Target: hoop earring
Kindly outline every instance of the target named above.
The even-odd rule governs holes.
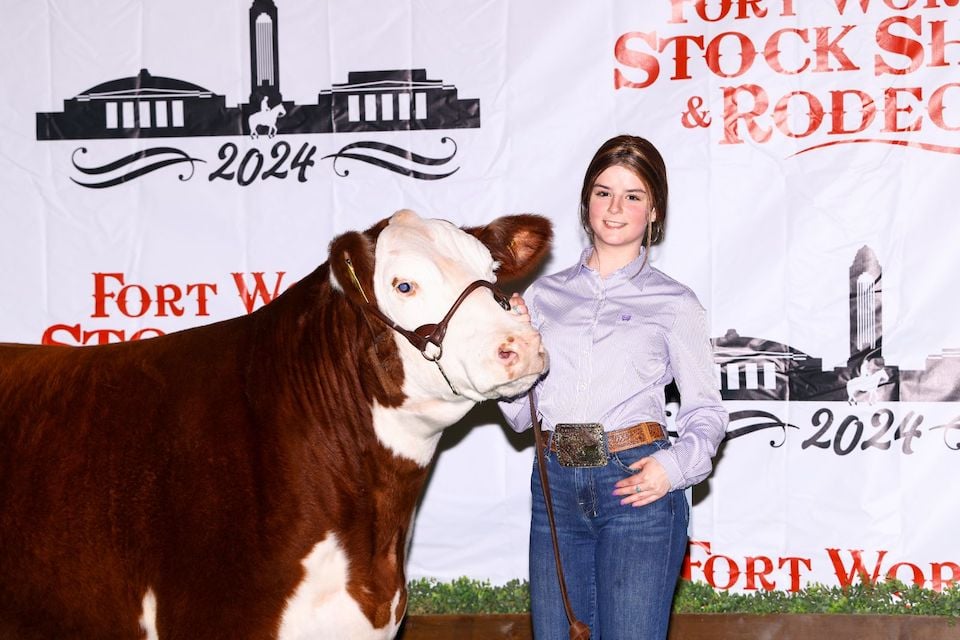
[[[651,243],[659,243],[663,238],[663,224],[659,221],[651,221],[650,229],[651,239]]]

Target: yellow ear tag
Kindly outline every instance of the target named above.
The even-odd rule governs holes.
[[[369,300],[365,294],[360,282],[356,274],[355,270],[348,255],[345,260],[351,279],[357,288],[366,303],[369,304]]]

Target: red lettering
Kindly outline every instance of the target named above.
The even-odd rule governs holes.
[[[805,91],[793,91],[780,98],[774,108],[774,124],[783,134],[789,137],[802,138],[812,134],[820,125],[824,116],[823,106],[815,96]],[[788,109],[792,97],[800,97],[806,102],[808,119],[807,128],[800,132],[794,132],[789,128]]]
[[[764,48],[764,57],[769,67],[777,73],[788,75],[792,75],[800,73],[808,68],[810,64],[810,57],[804,58],[803,63],[800,67],[794,70],[788,70],[784,69],[780,61],[779,56],[781,52],[780,45],[781,37],[785,34],[796,34],[802,42],[808,43],[808,36],[806,30],[791,28],[785,28],[774,32],[767,41]]]
[[[684,17],[683,12],[684,5],[691,1],[689,0],[671,0],[671,16],[667,23],[679,24],[683,24],[687,23],[687,19]]]
[[[140,317],[146,314],[147,310],[150,308],[151,300],[149,293],[140,285],[134,284],[125,286],[118,292],[116,300],[117,307],[124,316],[131,317]],[[128,306],[128,293],[132,288],[138,293],[139,310],[135,313],[131,313],[131,307]]]
[[[923,587],[925,580],[922,570],[917,565],[907,562],[900,562],[893,565],[887,572],[885,576],[887,580],[895,580],[899,579],[897,575],[900,568],[905,567],[909,570],[912,575],[912,582],[918,587]]]
[[[779,98],[768,112],[770,98],[762,87],[752,84],[722,87],[724,128],[719,144],[741,144],[747,139],[760,143],[768,142],[774,130],[789,138],[804,138],[824,129],[824,119],[830,118],[830,127],[824,132],[832,136],[857,134],[880,124],[879,133],[903,133],[923,130],[924,123],[923,110],[929,114],[931,124],[942,131],[960,132],[960,117],[954,113],[959,94],[960,81],[939,86],[926,101],[921,87],[893,87],[885,89],[882,100],[856,89],[829,91],[828,109],[817,95],[807,91],[791,91]],[[878,116],[881,100],[883,114],[882,121]]]
[[[842,16],[845,12],[847,3],[847,0],[835,0],[836,7]],[[859,0],[859,5],[863,13],[867,12],[871,0]]]
[[[928,66],[934,67],[943,66],[947,66],[951,63],[946,62],[945,50],[947,45],[953,45],[960,44],[960,40],[946,40],[945,31],[946,21],[931,21],[931,60]]]
[[[851,134],[858,133],[866,129],[873,121],[877,112],[873,98],[865,93],[855,89],[831,92],[831,115],[832,125],[829,134]],[[855,128],[845,128],[845,115],[850,112],[845,107],[845,100],[848,95],[856,96],[860,102],[860,121]]]
[[[188,296],[196,292],[197,308],[196,316],[208,316],[207,306],[208,298],[207,299],[208,292],[214,295],[217,295],[217,285],[212,283],[195,283],[187,285],[186,289]]]
[[[800,590],[801,584],[800,580],[801,576],[800,565],[802,564],[807,570],[811,569],[811,559],[796,557],[787,557],[785,558],[780,558],[778,568],[782,569],[786,563],[789,567],[789,573],[791,580],[789,591],[796,592]]]
[[[759,6],[763,0],[740,0],[738,10],[738,14],[736,19],[746,19],[751,17],[747,15],[746,10],[749,7],[752,11],[754,17],[762,18],[767,16],[767,10]]]
[[[695,561],[691,559],[692,552],[696,549],[702,549],[709,555],[711,552],[711,542],[697,541],[691,540],[684,561],[681,572],[681,578],[688,581],[692,580],[692,567],[701,567],[702,563],[699,561]]]
[[[128,337],[125,330],[104,328],[88,330],[83,330],[80,324],[69,325],[63,324],[57,324],[49,327],[45,330],[41,339],[41,344],[50,345],[78,346],[83,345],[100,345],[104,344],[145,339],[165,334],[161,330],[154,328],[143,328],[136,331]]]
[[[720,0],[719,5],[719,16],[712,18],[707,14],[706,0],[671,0],[671,19],[667,22],[674,23],[686,23],[687,19],[683,15],[683,6],[692,2],[696,13],[699,19],[708,22],[714,22],[723,19],[729,12],[732,6],[732,0]]]
[[[688,80],[693,77],[690,66],[692,57],[701,54],[707,69],[716,76],[727,78],[739,77],[751,70],[758,56],[758,48],[747,34],[737,31],[721,32],[707,41],[703,35],[677,35],[659,39],[656,32],[634,32],[623,33],[615,43],[614,55],[619,64],[643,71],[643,77],[635,80],[628,78],[620,68],[614,68],[614,88],[645,88],[657,81],[666,62],[661,63],[659,54],[673,55],[674,67],[671,80]],[[762,58],[774,72],[786,75],[795,75],[808,70],[819,72],[855,71],[860,69],[846,53],[842,41],[856,26],[847,24],[837,35],[831,36],[830,26],[814,28],[812,37],[808,29],[784,28],[773,32],[766,40],[762,48]],[[781,58],[783,38],[791,35],[805,45],[812,45],[811,54],[797,56],[790,50],[791,68],[785,68]],[[722,64],[738,53],[740,58],[735,65]],[[634,44],[635,40],[641,41],[642,45]]]
[[[769,102],[766,92],[758,85],[747,84],[734,87],[722,87],[723,93],[724,115],[724,136],[719,144],[736,144],[743,143],[739,133],[738,122],[742,120],[751,138],[756,142],[766,142],[770,139],[772,131],[770,127],[765,128],[756,123],[756,119],[767,110]],[[745,110],[741,109],[739,98],[741,94],[748,94],[753,99],[753,107]]]
[[[107,307],[107,301],[112,300],[117,309],[123,316],[135,318],[144,316],[156,303],[155,316],[164,317],[171,315],[179,317],[185,314],[185,308],[180,301],[185,298],[183,289],[178,285],[170,283],[154,285],[154,295],[144,286],[137,284],[125,284],[124,273],[94,273],[94,312],[90,317],[97,318],[111,317]],[[196,316],[210,315],[207,310],[208,293],[216,294],[217,288],[214,283],[193,283],[186,286],[186,296],[196,295],[197,311]],[[108,287],[108,278],[121,286],[117,291]]]
[[[845,565],[839,549],[828,548],[827,551],[833,565],[836,576],[841,587],[850,587],[854,582],[854,578],[858,577],[863,584],[876,582],[880,574],[880,566],[887,553],[886,549],[879,551],[876,563],[871,572],[867,570],[862,561],[862,550],[848,550],[852,560],[852,565],[848,571]]]
[[[679,24],[688,22],[684,15],[684,6],[692,2],[696,13],[699,19],[708,22],[716,22],[727,18],[736,5],[736,13],[734,19],[742,20],[752,17],[762,18],[767,16],[768,10],[760,5],[767,0],[737,0],[735,5],[733,0],[719,0],[714,15],[709,14],[707,0],[671,0],[671,19],[667,22]],[[793,0],[783,0],[781,16],[793,16]]]
[[[94,329],[96,330],[84,331],[82,341],[83,345],[92,344],[108,344],[112,342],[123,342],[125,337],[125,330],[101,329]],[[91,338],[95,339],[91,344]],[[111,338],[117,338],[112,341]]]
[[[841,34],[832,40],[829,39],[829,31],[831,27],[815,27],[816,39],[815,51],[816,57],[816,65],[813,71],[820,72],[843,71],[851,71],[860,69],[847,56],[843,48],[839,46],[839,41],[855,28],[855,25],[845,25]],[[835,69],[830,67],[829,60],[832,55],[841,66]]]
[[[728,589],[734,586],[743,574],[744,578],[744,589],[750,590],[763,589],[768,591],[776,589],[776,581],[769,578],[775,569],[773,558],[766,556],[747,556],[743,561],[742,566],[730,556],[712,554],[711,542],[691,540],[681,572],[681,578],[691,582],[694,578],[694,569],[698,569],[704,580],[714,588]],[[800,590],[803,566],[810,571],[812,561],[808,558],[788,557],[778,559],[776,564],[780,570],[787,566],[790,576],[791,591]],[[705,552],[706,558],[702,557]]]
[[[133,333],[129,339],[130,341],[141,340],[164,335],[164,332],[155,328],[143,328]]]
[[[758,579],[763,589],[767,591],[775,590],[776,584],[767,579],[768,575],[773,572],[774,568],[772,560],[764,556],[752,557],[748,556],[745,560],[746,568],[746,579],[745,590],[755,590],[758,588],[756,584]],[[761,569],[756,568],[758,563],[761,565]]]
[[[954,126],[948,125],[944,119],[944,101],[943,96],[947,89],[954,88],[960,88],[960,83],[950,83],[940,87],[934,91],[929,100],[928,111],[931,118],[935,125],[942,129],[952,131],[960,131],[960,123]]]
[[[675,66],[674,75],[670,77],[673,80],[683,80],[692,78],[688,70],[688,66],[690,55],[687,44],[692,42],[702,51],[704,46],[704,40],[702,36],[677,36],[661,40],[659,49],[662,53],[668,45],[674,44],[674,54]]]
[[[232,273],[239,295],[247,313],[253,312],[258,299],[264,304],[267,304],[279,295],[281,282],[285,272],[276,272],[276,278],[272,292],[268,291],[264,278],[264,272],[252,272],[252,276],[254,280],[254,291],[250,293],[243,278],[244,273]]]
[[[706,581],[713,587],[724,590],[729,589],[736,583],[740,575],[740,570],[735,561],[731,558],[721,555],[711,555],[703,565],[703,570]],[[716,574],[714,565],[721,560],[726,563],[726,571],[727,581],[722,584],[717,582]]]
[[[176,303],[182,296],[181,290],[178,286],[171,284],[164,284],[156,286],[156,297],[157,309],[156,316],[160,317],[168,315],[165,307],[169,305],[174,316],[182,316],[184,311],[182,306],[177,307]]]
[[[875,54],[875,75],[880,76],[885,74],[902,75],[915,71],[922,65],[924,58],[924,51],[923,46],[920,42],[891,34],[888,29],[894,24],[905,24],[919,36],[921,32],[921,25],[920,16],[909,18],[895,16],[883,20],[877,28],[876,39],[878,46],[885,51],[904,56],[910,59],[910,66],[903,68],[899,68],[889,65],[880,54]]]
[[[708,68],[716,75],[723,77],[736,77],[742,74],[751,67],[756,57],[756,50],[752,42],[745,34],[737,32],[723,32],[712,39],[707,47],[705,58]],[[732,36],[738,41],[740,49],[740,66],[734,73],[725,73],[720,67],[720,52],[721,40],[728,36]]]
[[[628,48],[629,40],[638,39],[656,51],[657,44],[657,36],[655,32],[649,34],[644,32],[630,32],[622,35],[618,39],[614,48],[614,54],[617,61],[629,67],[643,70],[646,74],[646,78],[638,82],[631,81],[617,68],[614,72],[614,85],[616,90],[625,87],[632,88],[643,88],[649,86],[655,82],[659,75],[659,62],[655,56]]]
[[[940,592],[945,588],[949,588],[960,580],[960,565],[952,562],[936,563],[931,563],[932,575],[932,590]],[[951,576],[948,578],[944,579],[943,573],[945,569],[949,569]]]
[[[899,113],[905,113],[909,114],[914,111],[914,107],[910,105],[902,106],[899,103],[899,96],[903,94],[907,94],[911,95],[919,101],[922,96],[922,92],[920,88],[916,87],[910,88],[889,88],[884,91],[884,103],[885,125],[882,131],[887,132],[900,132],[915,131],[921,129],[921,118],[917,117],[913,123],[901,126],[899,123]]]
[[[81,328],[79,324],[72,325],[60,324],[49,326],[44,332],[41,339],[41,344],[48,345],[63,345],[80,344],[81,340]],[[64,342],[58,337],[61,332],[66,334],[73,342]]]
[[[122,273],[94,273],[94,292],[93,296],[95,301],[94,308],[94,312],[90,317],[97,318],[109,317],[105,310],[106,302],[106,298],[115,298],[115,293],[106,293],[106,279],[111,278],[117,280],[121,286],[124,284],[124,278]]]

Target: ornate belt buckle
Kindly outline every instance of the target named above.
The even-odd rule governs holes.
[[[603,426],[598,423],[578,423],[572,424],[567,423],[555,425],[554,440],[558,461],[562,466],[571,467],[601,467],[608,464],[605,437]]]

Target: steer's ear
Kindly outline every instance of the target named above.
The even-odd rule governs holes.
[[[552,239],[552,226],[549,220],[543,216],[532,214],[518,214],[498,218],[486,226],[464,229],[486,245],[494,258],[500,263],[497,271],[498,281],[505,282],[521,279],[532,273],[549,251]]]
[[[347,232],[335,238],[330,244],[329,259],[332,284],[343,292],[352,301],[358,304],[375,303],[373,288],[374,268],[374,243],[367,234],[356,232]]]

